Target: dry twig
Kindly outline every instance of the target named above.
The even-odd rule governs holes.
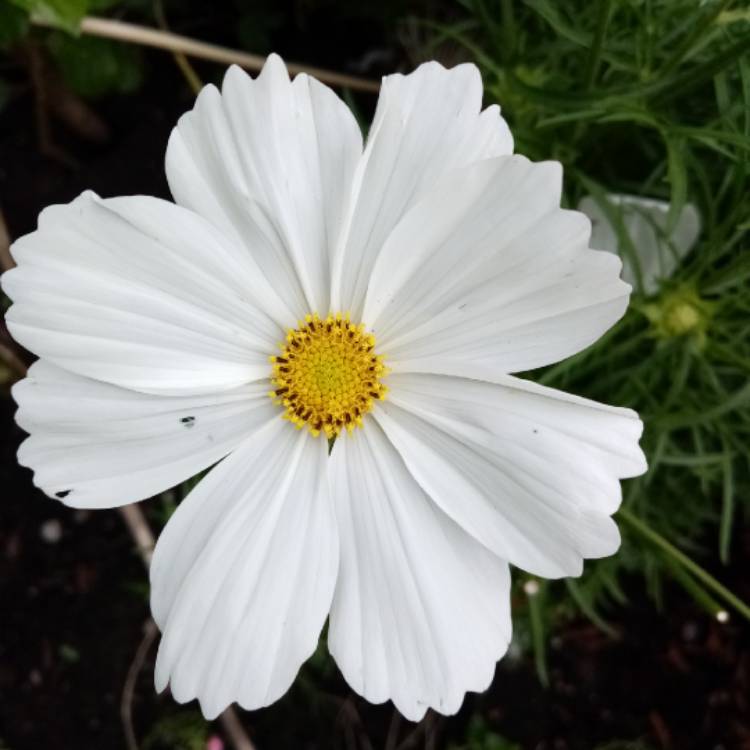
[[[11,346],[0,343],[0,362],[3,364],[20,379],[26,376],[27,370],[26,364]],[[0,270],[5,271],[9,270],[16,265],[10,253],[11,238],[2,212],[0,209]]]
[[[151,561],[155,544],[155,539],[146,519],[138,504],[130,504],[118,508],[118,509],[135,543],[138,552],[148,572]]]
[[[247,735],[236,713],[232,707],[228,707],[220,716],[219,719],[226,734],[235,750],[256,750],[254,745]]]
[[[82,19],[79,28],[80,33],[123,41],[161,49],[228,65],[235,64],[247,69],[257,71],[261,69],[265,61],[264,57],[210,43],[204,42],[171,32],[156,29],[113,19],[87,16]],[[380,87],[379,82],[372,80],[328,70],[294,63],[287,63],[288,70],[293,74],[304,72],[328,84],[356,90],[377,93]],[[38,25],[50,27],[49,21],[35,16],[32,20]]]
[[[11,372],[15,373],[19,379],[26,377],[27,368],[25,363],[21,359],[13,350],[13,349],[1,343],[0,344],[0,361],[8,367]]]
[[[175,62],[192,91],[197,95],[203,87],[204,84],[184,53],[175,51],[172,54]],[[163,5],[162,0],[154,0],[154,13],[160,29],[167,32],[170,31]]]
[[[423,736],[425,750],[434,750],[436,743],[437,733],[443,721],[438,719],[433,710],[429,710],[424,717],[398,746],[397,750],[415,750]]]
[[[45,73],[45,64],[44,53],[37,43],[30,41],[26,46],[29,73],[34,94],[35,116],[39,149],[42,154],[58,161],[62,164],[70,168],[77,166],[75,160],[63,149],[56,144],[53,137],[49,114],[50,110],[50,91]]]
[[[10,253],[11,238],[7,226],[2,210],[0,208],[0,268],[2,271],[6,271],[12,268],[16,265]]]
[[[121,695],[120,712],[126,743],[128,750],[139,750],[132,720],[132,705],[136,682],[145,661],[147,654],[158,634],[158,628],[152,619],[148,618],[144,626],[144,634],[128,671]]]

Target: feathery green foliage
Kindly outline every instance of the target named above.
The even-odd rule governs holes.
[[[585,194],[623,193],[671,201],[670,219],[673,223],[688,200],[697,206],[703,219],[699,243],[651,299],[636,287],[628,314],[596,344],[573,358],[529,376],[547,385],[639,411],[646,425],[642,443],[651,467],[645,476],[626,482],[620,521],[625,543],[612,559],[588,563],[582,579],[549,585],[545,613],[581,611],[606,630],[600,611],[609,603],[624,602],[623,573],[639,573],[658,603],[664,577],[671,576],[713,613],[732,605],[654,540],[665,539],[696,562],[716,556],[729,565],[736,526],[749,510],[748,476],[750,423],[750,257],[748,253],[750,218],[750,13],[744,5],[721,0],[699,3],[692,0],[570,0],[562,4],[550,0],[463,0],[461,16],[448,25],[431,23],[431,53],[457,47],[483,71],[488,102],[499,102],[514,134],[517,151],[537,160],[559,159],[565,167],[565,202],[573,208]],[[617,228],[621,247],[633,249],[622,225]],[[532,630],[537,629],[539,613],[530,612]]]

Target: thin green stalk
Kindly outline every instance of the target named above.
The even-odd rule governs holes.
[[[501,0],[501,11],[502,31],[504,39],[505,49],[504,53],[506,61],[513,59],[515,49],[516,31],[516,27],[513,6],[513,0]]]
[[[585,87],[588,91],[592,88],[599,68],[604,39],[611,14],[612,4],[611,0],[602,0],[599,4],[597,22],[595,33],[588,60],[586,72]]]
[[[590,620],[601,630],[613,638],[617,638],[619,634],[617,633],[616,629],[600,616],[589,601],[585,597],[575,579],[571,578],[565,578],[565,584],[570,594],[585,616]]]
[[[720,520],[719,541],[719,552],[722,563],[728,564],[730,556],[730,550],[731,538],[734,515],[734,490],[732,454],[727,450],[723,464],[724,473],[722,507]]]
[[[715,75],[737,61],[740,56],[746,53],[750,39],[750,35],[746,34],[733,44],[725,48],[711,59],[697,64],[693,67],[672,78],[661,76],[651,84],[644,86],[637,93],[642,97],[650,99],[659,98],[661,104],[684,95],[691,90],[709,80]]]
[[[542,611],[543,606],[542,599],[544,595],[544,586],[534,579],[530,579],[525,586],[528,602],[532,641],[536,669],[539,680],[544,687],[549,687],[549,679],[546,658],[546,642],[544,628],[544,617]],[[529,586],[533,587],[530,591]]]
[[[674,562],[670,561],[668,565],[674,579],[690,594],[697,604],[713,617],[716,617],[724,608],[683,568]]]
[[[679,45],[672,56],[662,68],[660,72],[663,75],[673,70],[679,66],[705,33],[709,32],[710,28],[721,13],[731,4],[732,0],[723,0],[707,13],[705,18],[701,19],[699,23],[694,24],[692,30],[683,40],[682,44]]]
[[[720,598],[733,608],[746,619],[750,622],[750,607],[706,571],[649,526],[643,521],[631,513],[628,508],[622,506],[618,513],[618,517],[625,521],[629,526],[662,550],[666,554],[683,567],[715,593]]]

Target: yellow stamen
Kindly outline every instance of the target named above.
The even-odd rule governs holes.
[[[283,416],[300,429],[306,426],[314,436],[323,434],[329,439],[335,437],[344,429],[350,432],[363,424],[362,417],[372,409],[374,401],[384,399],[388,388],[379,381],[388,373],[381,356],[374,353],[375,337],[367,332],[364,325],[351,323],[349,314],[337,313],[322,319],[316,314],[306,316],[297,329],[287,331],[285,343],[279,344],[282,354],[270,358],[274,370],[271,379],[274,389],[269,394],[276,404],[284,406],[286,410]]]

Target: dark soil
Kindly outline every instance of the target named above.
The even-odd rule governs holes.
[[[15,451],[23,436],[13,422],[14,403],[3,393],[0,408],[0,744],[10,750],[117,750],[125,747],[119,713],[122,687],[148,615],[144,570],[116,511],[80,512],[66,508],[32,488],[30,473],[15,464]],[[549,689],[541,688],[530,660],[503,660],[491,691],[468,699],[460,715],[449,719],[432,717],[418,729],[404,721],[398,728],[402,748],[446,747],[452,742],[462,745],[470,716],[479,712],[489,728],[531,750],[589,750],[606,741],[642,739],[647,747],[681,750],[740,750],[750,747],[750,631],[736,619],[722,626],[701,612],[680,590],[667,590],[664,611],[658,612],[634,582],[631,605],[613,616],[621,637],[614,641],[583,620],[569,625],[551,639]],[[20,64],[15,97],[0,116],[0,203],[13,237],[33,230],[38,212],[49,203],[66,202],[88,187],[106,196],[139,193],[169,197],[163,171],[163,154],[170,128],[193,99],[167,57],[150,52],[147,84],[136,96],[108,98],[91,105],[111,132],[105,143],[93,144],[60,122],[52,121],[52,137],[71,159],[72,166],[40,153],[32,96]],[[372,707],[355,697],[327,661],[305,669],[290,694],[271,708],[241,716],[260,749],[352,747],[383,747],[394,715],[391,706]],[[166,695],[157,698],[152,687],[153,648],[137,683],[134,706],[136,733],[143,739],[165,715],[191,716],[195,708],[181,709]],[[738,587],[750,557],[750,542],[737,540],[735,571],[720,570],[721,578]],[[352,58],[308,46],[289,56],[330,64]],[[61,533],[57,541],[45,541],[57,524]],[[373,103],[365,98],[361,107],[366,111]],[[496,746],[472,745],[472,750]]]

